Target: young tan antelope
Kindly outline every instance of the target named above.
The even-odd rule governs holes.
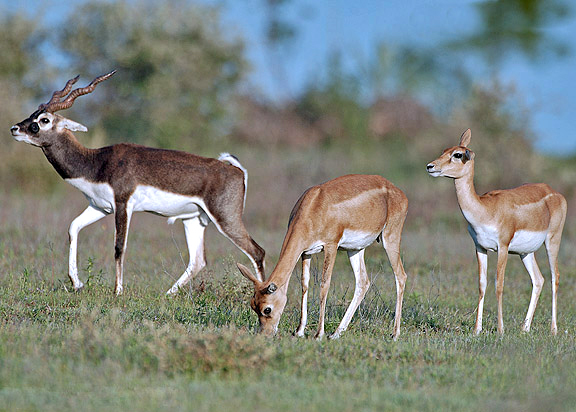
[[[338,249],[347,250],[356,280],[354,296],[339,326],[329,338],[338,338],[347,327],[370,285],[364,261],[364,249],[377,240],[381,240],[386,251],[395,275],[397,297],[393,336],[395,340],[399,335],[404,287],[407,276],[402,265],[400,254],[401,233],[408,208],[408,200],[402,191],[382,177],[373,175],[346,175],[308,189],[298,200],[291,213],[287,231],[276,267],[265,282],[252,275],[245,266],[238,264],[241,273],[254,284],[255,290],[250,306],[258,314],[261,332],[270,335],[275,333],[287,300],[286,294],[290,277],[298,259],[302,257],[302,286],[301,319],[296,335],[303,336],[307,320],[307,295],[310,276],[310,260],[312,254],[324,251],[324,262],[321,282],[319,323],[315,338],[320,339],[324,334],[324,321],[327,296],[336,255]]]
[[[115,214],[115,249],[116,277],[115,292],[118,296],[123,290],[123,264],[130,221],[133,212],[145,211],[170,218],[169,223],[181,218],[184,225],[190,260],[186,270],[167,293],[175,293],[206,265],[204,250],[204,234],[206,226],[212,221],[218,230],[248,256],[254,266],[259,278],[263,280],[264,268],[264,251],[250,236],[244,226],[242,219],[247,183],[247,172],[233,155],[222,154],[219,159],[210,159],[179,151],[158,149],[125,143],[94,149],[85,148],[74,136],[73,131],[88,131],[85,126],[54,113],[71,107],[77,97],[90,93],[95,89],[96,85],[112,76],[115,71],[96,78],[86,87],[70,91],[78,77],[68,81],[63,90],[54,92],[49,102],[42,105],[26,119],[10,128],[14,139],[40,147],[51,164],[65,181],[77,188],[86,196],[90,206],[70,224],[69,276],[75,290],[81,289],[83,284],[78,277],[77,262],[77,241],[80,230],[110,214]]]
[[[473,182],[474,174],[474,153],[468,148],[471,138],[470,128],[462,134],[459,145],[446,149],[440,157],[427,165],[427,172],[434,177],[444,176],[454,179],[459,206],[468,224],[468,231],[475,242],[479,276],[479,299],[475,329],[476,334],[481,333],[484,299],[487,282],[487,251],[497,251],[496,293],[498,308],[498,331],[501,335],[504,331],[502,303],[505,269],[509,253],[518,254],[532,279],[532,294],[527,314],[522,329],[528,333],[544,280],[535,258],[535,253],[544,242],[547,251],[551,273],[552,293],[552,309],[551,334],[557,334],[556,308],[557,294],[560,274],[558,270],[558,256],[567,209],[567,204],[565,198],[545,184],[526,184],[513,189],[492,191],[480,196],[476,193]]]

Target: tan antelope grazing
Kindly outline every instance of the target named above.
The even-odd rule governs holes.
[[[487,251],[496,251],[498,255],[496,282],[496,292],[498,308],[498,331],[501,335],[504,331],[502,303],[505,269],[509,252],[519,255],[531,278],[533,287],[529,306],[522,330],[529,331],[544,279],[536,262],[535,253],[544,242],[546,247],[551,271],[552,297],[552,311],[551,330],[552,334],[557,334],[556,306],[558,285],[560,276],[557,259],[567,210],[567,204],[565,198],[545,184],[526,184],[513,189],[492,191],[480,196],[476,193],[473,182],[474,174],[474,153],[468,148],[471,138],[471,132],[469,128],[462,135],[459,145],[446,149],[440,157],[427,165],[427,172],[434,177],[444,176],[454,179],[459,206],[468,224],[468,231],[475,242],[479,276],[479,299],[475,329],[476,334],[481,333],[484,298],[487,282]]]
[[[85,148],[74,136],[73,131],[88,131],[85,126],[54,113],[71,107],[77,97],[91,93],[97,84],[111,77],[116,71],[95,78],[87,87],[70,90],[79,77],[71,79],[61,91],[54,92],[49,102],[42,105],[26,119],[10,128],[14,139],[40,147],[48,160],[64,180],[79,189],[88,199],[89,205],[70,225],[69,276],[76,291],[84,286],[78,277],[77,262],[77,242],[80,229],[110,214],[115,214],[115,251],[116,273],[115,294],[120,295],[123,290],[123,264],[130,221],[133,212],[145,211],[170,218],[169,223],[182,219],[190,257],[186,270],[167,293],[175,293],[206,265],[204,249],[204,230],[211,221],[216,225],[217,229],[249,257],[260,279],[264,276],[264,251],[249,235],[242,220],[247,184],[247,172],[233,155],[222,154],[218,160],[172,150],[163,150],[125,143],[94,149]]]
[[[324,259],[320,295],[320,309],[318,329],[315,338],[323,338],[326,302],[336,255],[338,249],[346,250],[354,272],[356,282],[353,298],[339,326],[329,338],[338,338],[347,327],[370,285],[364,261],[364,249],[377,240],[381,240],[386,251],[395,275],[397,295],[393,339],[399,336],[404,287],[407,276],[402,265],[400,254],[401,233],[407,212],[408,200],[402,191],[382,177],[373,175],[346,175],[311,188],[304,192],[292,210],[287,231],[276,267],[265,282],[252,275],[245,266],[238,264],[241,273],[254,284],[255,290],[250,306],[258,314],[261,332],[270,335],[275,333],[287,300],[286,294],[291,274],[299,258],[302,257],[302,295],[300,324],[295,334],[300,337],[304,335],[307,319],[307,296],[310,277],[310,262],[312,254],[324,251]]]

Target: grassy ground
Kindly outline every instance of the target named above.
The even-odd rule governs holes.
[[[497,337],[493,285],[489,285],[485,314],[485,330],[479,338],[472,335],[477,297],[476,267],[472,244],[459,220],[436,218],[425,224],[422,216],[415,216],[407,226],[403,244],[405,267],[409,272],[400,340],[391,341],[395,297],[393,276],[381,246],[371,246],[366,254],[373,285],[349,328],[339,341],[312,341],[317,319],[319,260],[312,262],[315,285],[312,291],[309,338],[297,340],[290,335],[298,324],[298,279],[292,279],[288,305],[281,322],[279,336],[269,341],[253,333],[257,319],[249,307],[250,285],[235,271],[235,260],[247,263],[247,259],[212,229],[208,235],[207,253],[210,266],[180,295],[170,299],[162,296],[184,269],[187,257],[181,225],[167,226],[163,218],[136,214],[129,239],[124,296],[113,297],[112,219],[108,218],[81,232],[79,265],[86,288],[80,293],[70,293],[67,277],[67,224],[84,207],[82,196],[66,189],[55,196],[3,195],[0,218],[0,411],[71,410],[98,411],[214,410],[263,411],[273,410],[342,411],[374,410],[463,411],[505,410],[509,411],[576,410],[576,397],[576,296],[572,230],[567,230],[561,254],[562,270],[559,306],[559,335],[550,337],[550,286],[543,291],[531,334],[519,332],[530,295],[530,281],[519,260],[512,258],[508,268],[505,289],[505,336]],[[351,270],[343,253],[338,260],[329,298],[327,333],[335,329],[352,295],[353,282]],[[283,222],[270,230],[248,213],[248,228],[268,252],[268,272],[274,264],[284,232]],[[544,253],[538,256],[545,276],[549,280]],[[493,274],[495,256],[489,256]]]
[[[289,288],[289,301],[276,338],[269,341],[253,333],[257,321],[248,304],[252,288],[235,268],[236,260],[248,264],[247,258],[211,227],[207,236],[208,267],[179,295],[170,299],[163,296],[185,268],[188,259],[181,223],[169,227],[163,218],[138,214],[133,218],[125,267],[125,295],[113,297],[113,222],[110,216],[80,232],[79,257],[80,276],[87,286],[81,293],[71,293],[67,273],[67,226],[86,206],[82,195],[60,182],[40,154],[37,163],[53,186],[36,186],[37,195],[13,192],[20,187],[35,187],[25,172],[0,198],[0,411],[212,410],[263,411],[281,410],[336,411],[382,410],[455,411],[559,411],[576,410],[576,271],[574,209],[570,209],[560,257],[559,335],[550,337],[550,287],[543,291],[530,334],[520,333],[531,290],[529,278],[518,258],[512,257],[508,265],[504,296],[506,335],[497,336],[494,289],[490,281],[485,307],[485,331],[479,337],[472,336],[477,300],[476,264],[472,245],[456,203],[452,181],[427,178],[424,167],[444,146],[433,139],[422,139],[427,150],[412,151],[402,142],[349,144],[350,146],[311,148],[308,152],[263,148],[224,148],[237,154],[251,173],[245,218],[250,233],[266,249],[268,273],[276,262],[290,209],[304,188],[346,173],[380,173],[404,189],[411,203],[403,238],[403,258],[408,275],[400,340],[391,341],[395,296],[394,277],[380,244],[370,247],[365,258],[373,285],[341,340],[317,342],[311,339],[317,323],[320,257],[314,257],[308,339],[294,339],[291,334],[298,324],[299,283],[297,270]],[[327,334],[334,330],[342,317],[353,292],[353,275],[344,253],[337,260],[327,310]],[[572,166],[560,165],[550,171],[548,179],[574,203]],[[477,155],[477,170],[489,170],[490,158]],[[477,191],[493,189],[482,178],[486,173],[477,173]],[[538,254],[544,276],[550,280],[544,251]],[[490,274],[495,272],[495,255],[489,256]]]

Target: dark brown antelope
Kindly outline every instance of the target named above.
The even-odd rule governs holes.
[[[526,184],[513,189],[491,191],[480,196],[476,192],[474,186],[474,162],[475,154],[468,148],[471,140],[471,132],[469,128],[462,135],[459,145],[444,150],[441,156],[427,165],[427,172],[434,177],[444,176],[454,179],[457,197],[460,208],[468,224],[468,231],[475,242],[479,276],[479,298],[475,330],[475,334],[481,333],[484,301],[487,279],[487,254],[488,250],[497,252],[496,292],[498,308],[498,321],[497,330],[501,335],[504,331],[502,300],[505,270],[509,253],[519,255],[532,280],[532,293],[530,303],[522,329],[527,332],[529,331],[544,280],[535,258],[535,253],[544,243],[547,251],[551,272],[552,286],[552,306],[551,329],[552,335],[557,333],[556,307],[557,293],[559,283],[558,256],[567,210],[567,204],[564,196],[550,188],[547,184]]]
[[[64,180],[80,190],[88,198],[89,205],[70,225],[69,277],[75,290],[82,288],[84,284],[78,279],[77,260],[77,241],[80,230],[110,214],[115,214],[115,251],[116,273],[115,294],[120,295],[123,290],[123,265],[130,222],[132,213],[142,211],[168,217],[170,223],[182,218],[189,252],[189,263],[185,271],[167,293],[175,293],[206,265],[204,249],[204,234],[206,226],[211,222],[251,260],[260,279],[264,276],[264,250],[250,237],[242,221],[242,217],[247,187],[247,172],[235,157],[229,154],[223,154],[217,159],[206,158],[179,151],[158,149],[125,143],[94,149],[85,148],[74,136],[73,131],[87,131],[87,127],[54,113],[72,106],[76,98],[92,92],[97,84],[111,77],[116,71],[95,78],[87,87],[70,90],[79,78],[70,79],[62,90],[54,92],[49,102],[41,105],[26,119],[10,128],[14,139],[40,147],[48,160]]]

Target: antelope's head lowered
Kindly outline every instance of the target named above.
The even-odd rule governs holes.
[[[57,114],[55,112],[66,109],[72,106],[77,97],[90,93],[95,89],[96,85],[112,76],[116,72],[115,70],[107,74],[95,78],[88,86],[71,91],[72,86],[78,81],[79,76],[69,80],[66,85],[62,90],[54,92],[49,102],[41,104],[35,112],[31,114],[28,118],[11,127],[11,133],[15,140],[25,142],[35,146],[43,147],[51,145],[55,137],[66,130],[75,131],[87,131],[87,128],[81,124],[73,121]]]
[[[253,275],[248,268],[241,264],[237,264],[240,271],[245,277],[253,283],[255,288],[254,295],[251,300],[250,304],[252,308],[257,314],[259,319],[260,333],[270,336],[274,335],[277,331],[279,322],[287,301],[286,290],[286,285],[279,286],[269,281],[262,282]]]

